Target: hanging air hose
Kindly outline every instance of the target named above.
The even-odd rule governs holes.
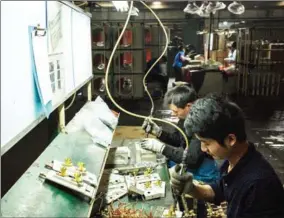
[[[146,83],[146,78],[152,69],[158,62],[166,52],[168,47],[169,41],[166,31],[164,26],[158,17],[152,9],[142,1],[140,1],[144,6],[148,8],[158,21],[162,28],[165,34],[166,40],[166,45],[164,50],[160,56],[156,61],[150,68],[143,78],[143,84],[144,88],[150,99],[152,105],[150,113],[150,116],[147,117],[145,116],[133,113],[121,107],[113,98],[110,92],[109,87],[109,82],[108,77],[111,64],[113,57],[122,37],[123,36],[129,22],[131,16],[131,12],[133,7],[133,1],[130,2],[130,7],[128,11],[127,19],[126,20],[123,28],[116,42],[109,59],[105,74],[106,91],[108,96],[114,105],[123,112],[131,116],[142,119],[149,119],[151,120],[160,122],[165,123],[172,126],[178,130],[184,138],[186,145],[186,146],[183,157],[182,165],[182,169],[180,173],[184,173],[185,167],[185,157],[189,147],[189,143],[188,138],[187,138],[185,133],[176,125],[168,121],[152,117],[152,115],[154,111],[154,103],[152,98],[147,88]],[[89,211],[88,213],[88,217],[90,217],[91,213],[92,209],[91,211],[92,206],[91,206]],[[90,204],[93,205],[94,201]],[[188,210],[187,207],[186,210]]]
[[[162,54],[157,60],[151,67],[147,73],[145,75],[143,79],[143,86],[151,101],[152,107],[150,116],[148,117],[130,112],[120,106],[113,98],[110,92],[109,87],[109,79],[108,77],[111,64],[115,52],[124,33],[129,22],[133,5],[133,1],[131,1],[129,10],[127,18],[121,33],[119,36],[110,56],[105,75],[106,91],[108,96],[114,105],[123,112],[131,116],[136,117],[142,119],[147,119],[147,118],[151,120],[166,123],[172,126],[178,130],[182,135],[184,138],[186,145],[186,149],[188,149],[189,145],[188,139],[185,134],[179,127],[172,123],[171,122],[156,118],[152,117],[152,115],[154,108],[154,103],[149,92],[148,91],[145,80],[146,76],[147,76],[154,66],[162,57],[165,53],[167,49],[169,41],[168,38],[165,28],[160,20],[157,16],[145,3],[141,1],[141,3],[145,5],[153,14],[157,19],[161,26],[165,34],[166,38],[166,45],[164,50]]]

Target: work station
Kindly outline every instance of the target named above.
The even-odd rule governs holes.
[[[6,217],[138,217],[146,218],[169,217],[211,218],[265,217],[278,218],[284,217],[284,53],[284,1],[147,1],[1,1],[1,216]]]

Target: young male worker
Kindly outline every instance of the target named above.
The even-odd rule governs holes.
[[[173,134],[165,131],[155,123],[148,120],[145,120],[142,127],[145,131],[148,127],[151,134],[157,137],[160,141],[147,140],[147,139],[142,142],[142,148],[165,155],[169,160],[169,167],[182,162],[185,146],[185,140],[177,129]],[[190,146],[185,159],[188,171],[192,173],[195,179],[204,182],[211,182],[219,178],[220,176],[219,168],[213,158],[202,151],[200,141],[194,137],[188,137]],[[187,86],[177,86],[167,92],[164,99],[164,103],[172,110],[174,116],[177,116],[180,120],[178,125],[184,131],[183,124],[185,118],[189,112],[192,104],[197,98],[196,92],[191,88]],[[206,209],[203,201],[199,201],[198,218],[206,217]]]
[[[259,152],[257,152],[253,143],[247,141],[244,118],[241,109],[235,104],[220,98],[211,96],[198,100],[193,104],[184,124],[186,131],[190,129],[190,134],[194,133],[201,142],[201,149],[216,159],[226,159],[221,168],[222,178],[206,185],[202,185],[195,182],[191,173],[187,173],[183,175],[179,175],[180,166],[176,166],[172,174],[171,182],[173,187],[176,191],[189,194],[196,198],[215,203],[217,205],[224,201],[228,202],[227,215],[228,218],[280,218],[284,217],[284,192],[282,184],[271,166]]]

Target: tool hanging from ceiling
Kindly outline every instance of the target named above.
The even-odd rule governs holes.
[[[188,138],[187,138],[185,133],[176,125],[168,121],[167,121],[153,117],[154,107],[154,102],[147,88],[146,82],[146,78],[152,69],[159,61],[166,52],[168,47],[169,41],[167,33],[163,24],[153,10],[146,4],[142,1],[140,1],[144,6],[148,8],[158,21],[164,32],[165,33],[166,41],[165,49],[164,50],[160,56],[156,61],[150,68],[143,78],[143,85],[146,92],[150,99],[152,107],[151,108],[150,114],[148,117],[134,113],[131,112],[121,107],[113,98],[110,92],[109,85],[109,72],[113,57],[116,51],[121,39],[123,36],[129,22],[131,15],[131,14],[133,7],[133,1],[131,1],[130,4],[126,21],[120,34],[117,40],[110,56],[108,64],[106,70],[105,77],[106,91],[108,96],[114,105],[123,112],[131,116],[142,119],[148,119],[151,121],[156,121],[165,123],[172,126],[178,130],[182,135],[184,138],[186,145],[185,154],[187,153],[189,146]],[[183,172],[185,169],[185,165],[183,160],[182,166]]]

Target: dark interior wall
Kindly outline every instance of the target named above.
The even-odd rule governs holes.
[[[183,39],[186,45],[187,44],[191,44],[195,46],[196,48],[197,53],[201,53],[202,51],[202,36],[198,35],[197,36],[197,31],[199,31],[203,29],[204,23],[204,19],[189,19],[188,18],[187,23],[183,24]]]

